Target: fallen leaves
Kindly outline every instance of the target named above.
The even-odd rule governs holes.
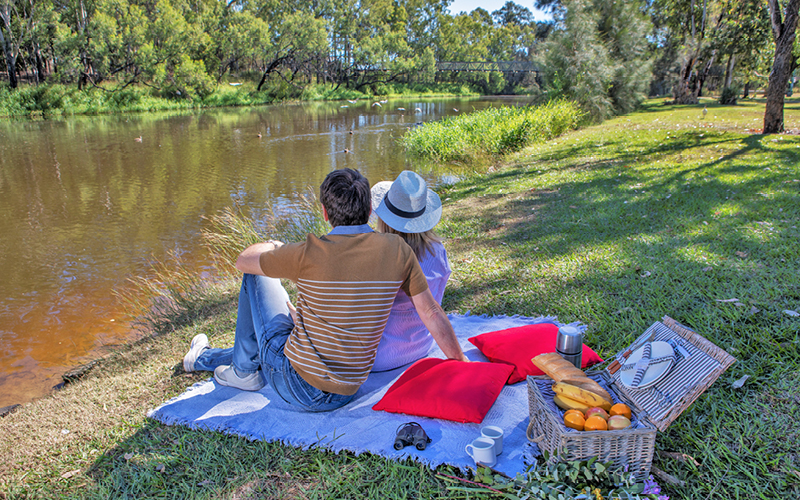
[[[800,316],[800,313],[796,312],[798,311],[790,310],[784,310],[783,312],[788,315],[793,317],[797,317]]]
[[[658,451],[659,456],[676,460],[682,463],[690,463],[697,467],[701,465],[695,458],[690,455],[683,453],[676,452]]]
[[[80,473],[80,469],[76,469],[71,471],[66,472],[61,475],[61,478],[66,479],[68,479]]]
[[[677,478],[654,466],[652,466],[651,471],[653,475],[663,482],[671,486],[678,487],[682,488],[686,486],[685,482]]]
[[[737,251],[736,250],[735,255],[743,259],[746,258],[747,258],[748,254],[747,252]]]
[[[734,389],[738,389],[742,388],[749,377],[749,375],[746,375],[732,383],[731,387]]]

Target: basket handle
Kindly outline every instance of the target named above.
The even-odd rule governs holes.
[[[527,428],[526,432],[526,436],[528,440],[532,442],[537,444],[543,440],[545,436],[542,436],[532,437],[533,424],[534,424],[533,420],[531,419]]]

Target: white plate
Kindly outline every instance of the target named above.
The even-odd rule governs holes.
[[[675,355],[672,346],[665,342],[661,341],[651,342],[651,350],[650,359],[669,357],[658,363],[652,364],[648,367],[638,387],[631,387],[637,370],[620,371],[620,381],[626,386],[633,389],[642,389],[647,388],[653,385],[666,375],[675,363]],[[643,346],[633,352],[625,362],[623,366],[630,365],[636,365],[642,358],[645,346]]]

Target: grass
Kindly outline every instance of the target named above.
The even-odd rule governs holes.
[[[606,358],[621,350],[652,323],[666,314],[689,326],[739,359],[657,439],[656,451],[690,454],[700,466],[656,455],[654,465],[687,484],[683,487],[662,486],[672,499],[794,498],[800,495],[800,362],[800,319],[783,311],[800,311],[800,194],[800,135],[763,136],[752,132],[761,126],[763,101],[723,107],[708,100],[708,115],[702,120],[702,105],[669,107],[653,100],[639,112],[567,134],[513,154],[502,168],[442,189],[446,213],[438,229],[445,238],[453,272],[443,303],[447,311],[480,314],[556,315],[563,321],[579,320],[588,325],[586,342]],[[480,494],[455,488],[436,473],[458,476],[448,466],[432,471],[412,462],[397,463],[374,456],[298,449],[158,424],[145,418],[145,412],[206,376],[183,373],[180,362],[191,337],[203,331],[219,346],[233,341],[235,291],[223,291],[216,302],[204,302],[170,333],[145,338],[103,360],[87,377],[46,398],[24,406],[0,420],[0,489],[7,498],[128,498],[491,498],[491,491]],[[786,106],[786,124],[791,128],[800,123],[800,107],[792,100]],[[743,388],[733,389],[732,382],[748,376]]]

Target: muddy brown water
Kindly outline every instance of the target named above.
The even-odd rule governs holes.
[[[206,111],[201,113],[79,117],[48,120],[0,120],[0,369],[0,407],[29,401],[50,392],[66,371],[136,337],[112,291],[124,288],[129,277],[147,273],[153,258],[160,259],[175,251],[200,274],[214,271],[198,244],[204,217],[236,204],[255,217],[268,201],[290,205],[296,193],[317,187],[331,169],[347,167],[358,169],[373,183],[394,178],[402,169],[418,170],[434,185],[458,175],[457,169],[416,164],[407,158],[397,140],[412,126],[467,110],[524,103],[518,99],[478,98],[470,99],[395,99],[374,106],[372,101],[300,104]]]

